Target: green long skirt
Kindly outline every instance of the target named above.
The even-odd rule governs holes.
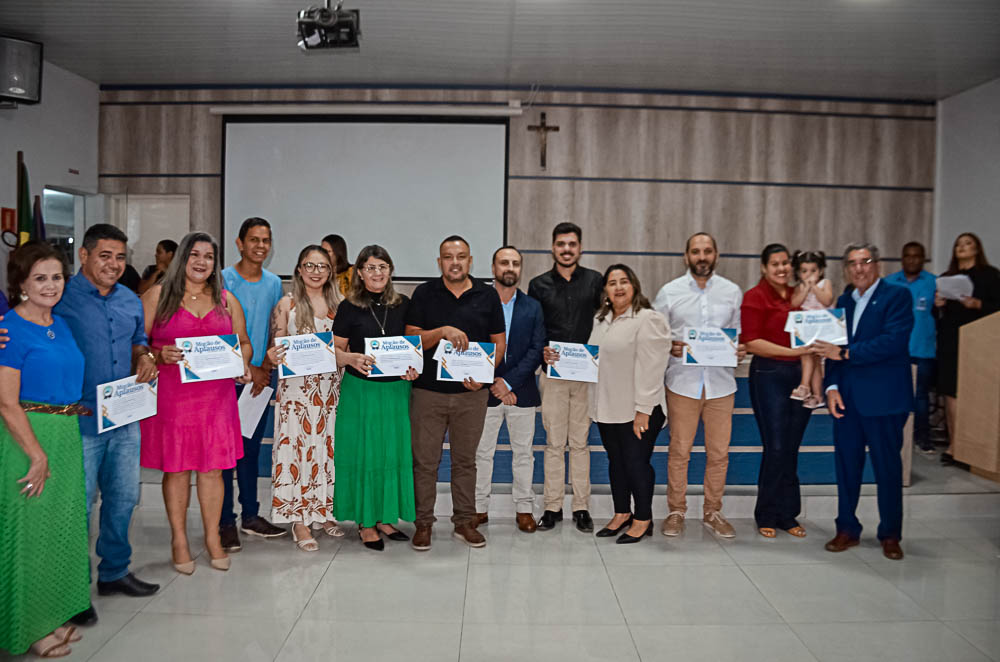
[[[399,520],[414,521],[415,513],[409,408],[411,385],[406,381],[380,382],[367,380],[345,373],[342,383],[335,428],[335,467],[334,514],[337,519],[357,522],[361,527],[373,527],[378,522],[393,523]]]
[[[0,648],[15,654],[23,653],[34,643],[88,607],[90,603],[88,542],[82,445],[77,417],[33,412],[27,414],[29,422],[47,457],[51,477],[46,481],[41,496],[27,498],[19,493],[25,484],[16,482],[27,473],[30,463],[28,457],[15,442],[4,424],[0,421],[0,511],[3,529],[0,533]]]

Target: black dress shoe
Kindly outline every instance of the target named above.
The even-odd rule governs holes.
[[[626,532],[617,538],[616,544],[633,544],[641,541],[643,537],[652,536],[652,530],[653,526],[651,520],[645,532],[637,537],[633,537]]]
[[[404,542],[410,539],[408,535],[401,531],[397,529],[393,530],[391,533],[387,533],[379,528],[378,530],[380,535],[385,537],[389,540],[399,542]]]
[[[98,581],[97,586],[98,594],[102,596],[117,594],[123,594],[134,597],[147,597],[156,593],[160,587],[158,584],[148,583],[138,579],[134,574],[128,573],[127,575],[117,580],[109,582],[104,582]]]
[[[592,532],[594,527],[592,518],[587,510],[579,510],[573,512],[572,516],[574,521],[576,522],[576,528],[582,532]]]
[[[616,528],[612,529],[606,526],[596,533],[596,537],[612,537],[622,532],[622,530],[626,529],[631,526],[634,517],[630,516],[626,521]]]
[[[379,538],[373,541],[364,541],[359,530],[359,538],[362,542],[365,547],[372,550],[377,551],[384,551],[384,542],[381,537],[381,533]]]
[[[96,624],[98,620],[98,616],[96,611],[92,605],[85,610],[71,617],[70,622],[78,626],[90,626]]]
[[[548,530],[554,528],[557,522],[563,521],[563,511],[553,511],[545,510],[536,527],[540,530]]]

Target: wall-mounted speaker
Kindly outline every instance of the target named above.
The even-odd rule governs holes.
[[[12,37],[0,36],[0,99],[25,104],[39,103],[41,98],[41,84],[43,53],[43,43]]]

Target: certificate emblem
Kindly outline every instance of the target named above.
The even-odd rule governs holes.
[[[112,396],[113,392],[113,388],[109,385],[105,385],[103,389],[103,399],[108,399]]]
[[[193,346],[192,342],[188,340],[186,340],[181,342],[180,349],[183,351],[190,351],[192,350]]]
[[[689,329],[688,334],[688,339],[693,340],[697,339],[697,337],[698,333],[696,329]]]
[[[379,341],[376,339],[372,339],[370,342],[370,346],[372,350],[378,350],[379,346]]]

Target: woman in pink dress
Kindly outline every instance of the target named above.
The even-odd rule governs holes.
[[[218,248],[216,241],[209,234],[194,232],[184,237],[162,282],[148,290],[143,297],[146,331],[150,339],[150,345],[160,369],[158,382],[157,415],[141,421],[141,466],[163,471],[163,494],[172,536],[172,558],[175,569],[182,574],[193,574],[195,566],[186,535],[186,517],[190,496],[190,471],[197,472],[197,490],[204,528],[205,545],[213,568],[227,571],[231,562],[221,546],[218,530],[223,497],[222,469],[232,469],[243,453],[240,425],[234,386],[230,379],[181,383],[178,363],[184,359],[184,354],[176,345],[177,338],[235,334],[241,347],[245,374],[235,381],[248,383],[252,349],[246,332],[244,314],[238,300],[225,291],[217,260]]]

